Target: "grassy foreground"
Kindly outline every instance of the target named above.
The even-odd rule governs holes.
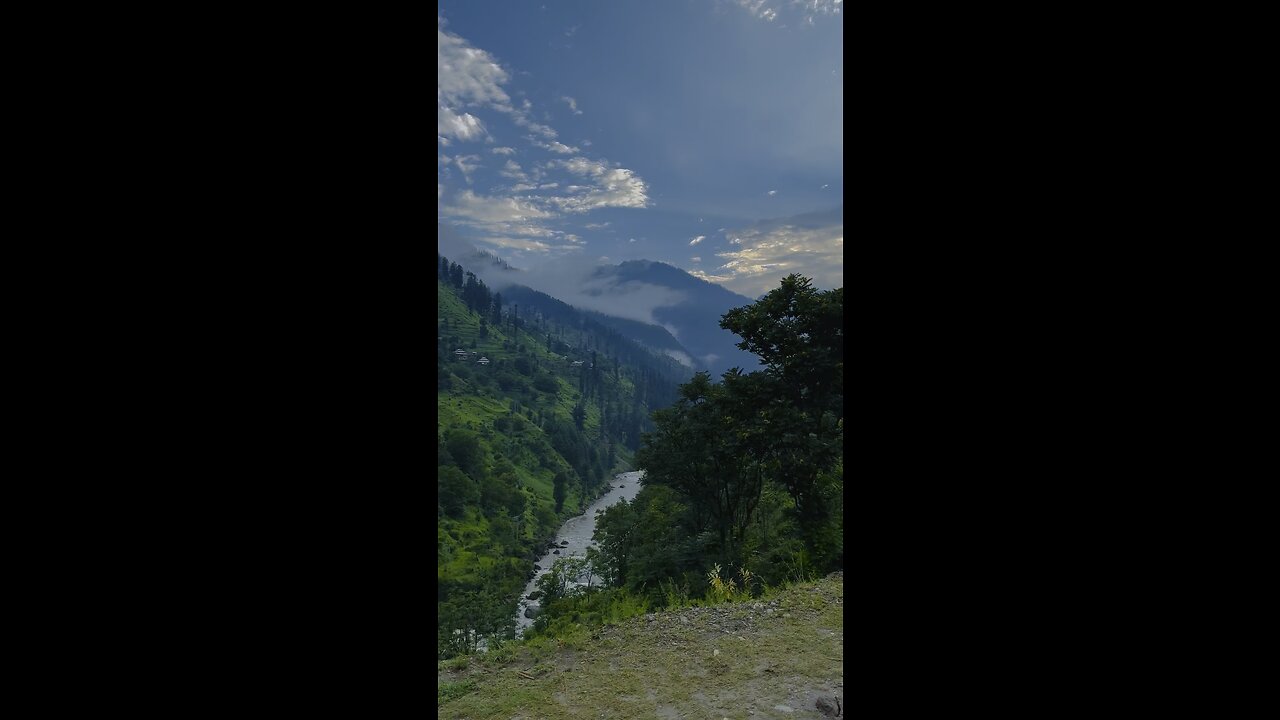
[[[461,658],[438,664],[438,717],[475,720],[577,718],[814,718],[833,716],[835,699],[843,703],[843,573],[836,573],[822,580],[792,586],[753,601],[648,614],[573,640],[520,646],[481,658]]]

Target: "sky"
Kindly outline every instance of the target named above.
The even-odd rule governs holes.
[[[474,244],[527,269],[644,259],[668,263],[753,299],[770,290],[788,273],[802,273],[823,289],[843,287],[843,7],[840,0],[662,0],[603,2],[591,0],[441,0],[438,4],[438,209],[440,218]]]

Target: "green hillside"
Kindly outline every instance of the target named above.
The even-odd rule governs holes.
[[[674,386],[646,368],[624,363],[597,350],[606,340],[583,330],[518,316],[518,308],[507,308],[472,274],[441,257],[437,288],[438,470],[438,566],[439,653],[443,658],[475,647],[475,635],[502,637],[510,633],[518,596],[548,540],[564,520],[579,513],[606,489],[612,474],[627,469],[642,432],[651,429],[652,397],[673,395]]]

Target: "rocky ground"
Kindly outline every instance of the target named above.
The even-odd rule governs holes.
[[[511,659],[441,663],[438,672],[439,718],[518,718],[525,720],[560,718],[803,718],[844,717],[843,654],[843,573],[836,573],[820,581],[794,586],[760,600],[650,614],[599,630],[583,643],[546,650],[523,649]]]

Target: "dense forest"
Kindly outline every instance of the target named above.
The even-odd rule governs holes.
[[[545,610],[534,625],[534,636],[563,636],[578,628],[613,621],[651,609],[750,598],[773,587],[843,569],[843,289],[818,291],[807,278],[792,275],[754,304],[725,313],[720,326],[740,336],[739,347],[760,357],[764,368],[747,374],[735,367],[715,382],[704,372],[680,386],[675,403],[653,414],[654,429],[644,434],[633,463],[646,474],[636,500],[611,506],[597,521],[594,547],[582,558],[562,559],[539,582]]]
[[[567,306],[555,307],[548,297],[535,307],[507,301],[460,265],[438,255],[437,285],[439,309],[437,347],[438,431],[438,652],[441,659],[474,650],[479,638],[500,638],[512,635],[517,598],[547,542],[565,519],[580,512],[606,489],[612,473],[627,469],[644,433],[655,429],[651,413],[675,401],[677,384],[688,377],[674,361],[648,351]]]

